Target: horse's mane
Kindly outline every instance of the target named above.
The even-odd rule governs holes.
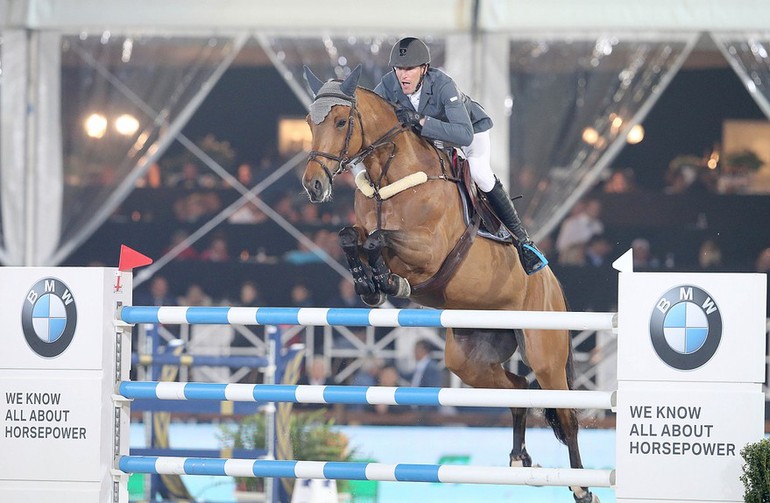
[[[376,98],[383,103],[388,105],[395,111],[397,108],[396,104],[392,103],[381,96],[373,90],[362,86],[357,86],[358,91],[364,91],[365,94],[371,95]]]

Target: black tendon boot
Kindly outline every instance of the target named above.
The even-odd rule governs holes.
[[[526,273],[530,275],[545,267],[549,262],[542,253],[537,248],[529,236],[520,219],[511,199],[499,179],[496,178],[494,187],[486,195],[497,215],[515,238],[517,247],[522,265]]]

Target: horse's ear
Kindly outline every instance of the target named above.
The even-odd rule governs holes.
[[[315,97],[324,83],[317,77],[313,73],[308,66],[304,66],[304,77]]]
[[[340,88],[343,93],[348,96],[354,96],[355,92],[361,73],[362,68],[360,63],[342,83]]]

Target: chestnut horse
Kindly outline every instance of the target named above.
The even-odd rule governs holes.
[[[449,175],[449,157],[399,123],[392,105],[371,91],[357,86],[360,66],[343,81],[322,82],[306,67],[304,75],[315,96],[307,120],[312,133],[312,149],[301,181],[311,201],[317,203],[331,200],[334,177],[362,163],[366,176],[360,174],[355,199],[357,225],[340,230],[340,239],[359,294],[372,306],[381,303],[386,295],[407,297],[424,306],[436,308],[565,311],[567,306],[560,284],[548,266],[529,277],[522,268],[515,246],[483,238],[473,240],[461,260],[452,262],[451,274],[441,281],[431,281],[449,255],[458,255],[456,244],[468,232],[458,188]],[[518,348],[542,389],[569,390],[572,379],[572,346],[569,330],[488,330],[447,329],[444,362],[467,385],[480,388],[528,389],[527,379],[506,370],[503,365]],[[549,409],[544,412],[558,439],[568,447],[571,468],[583,468],[578,446],[578,422],[573,409]],[[513,446],[510,456],[510,466],[532,466],[532,460],[525,447],[526,409],[513,407]],[[585,487],[570,487],[577,503],[598,502],[597,498]]]

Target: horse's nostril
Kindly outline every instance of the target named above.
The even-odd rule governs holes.
[[[323,194],[324,188],[323,184],[321,180],[316,179],[313,184],[313,191],[316,196],[319,197]]]

